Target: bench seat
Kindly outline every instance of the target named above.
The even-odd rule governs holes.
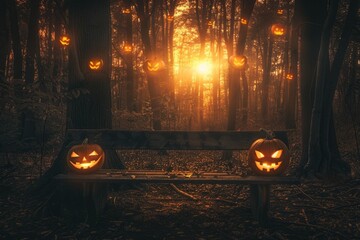
[[[274,184],[298,184],[300,180],[294,177],[274,176],[246,176],[246,177],[226,172],[205,172],[195,173],[187,171],[169,172],[164,171],[134,170],[126,170],[104,169],[92,174],[85,174],[81,175],[77,174],[60,174],[55,176],[55,180],[81,181],[82,182],[98,182],[121,183],[133,182],[142,183],[165,183],[198,184],[263,184],[267,185]]]

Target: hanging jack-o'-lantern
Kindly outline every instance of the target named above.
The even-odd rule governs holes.
[[[286,79],[291,80],[293,80],[294,77],[292,73],[287,73],[286,75]]]
[[[269,134],[267,134],[267,137],[263,139],[259,139],[254,142],[251,146],[249,150],[248,157],[248,163],[252,170],[256,173],[260,175],[278,175],[283,173],[286,169],[289,164],[289,160],[290,158],[288,149],[284,142],[278,139],[274,138]]]
[[[277,13],[278,15],[282,15],[284,12],[284,10],[282,9],[277,9]]]
[[[174,16],[172,15],[168,15],[167,18],[168,21],[170,22],[174,20]]]
[[[94,144],[88,144],[87,139],[85,139],[83,143],[79,145],[75,145],[68,150],[67,159],[67,163],[70,170],[79,173],[90,173],[95,171],[101,168],[104,163],[105,159],[105,154],[103,150],[100,145]]]
[[[103,60],[100,58],[91,58],[88,63],[88,66],[90,70],[95,71],[100,71],[103,67]]]
[[[243,55],[234,55],[229,58],[229,62],[231,66],[237,69],[244,69],[242,68],[246,67],[247,63],[247,57]]]
[[[240,20],[241,24],[246,25],[248,22],[246,18],[241,18]]]
[[[131,9],[129,8],[124,8],[123,10],[122,8],[122,13],[125,14],[130,14],[131,13]]]
[[[60,44],[65,47],[70,45],[70,41],[71,41],[70,37],[67,35],[62,35],[59,40]]]
[[[160,71],[164,69],[165,68],[165,64],[161,59],[155,58],[153,59],[148,59],[144,64],[144,70],[149,73],[155,73]]]
[[[285,33],[285,26],[283,24],[277,23],[278,24],[273,24],[271,27],[271,33],[276,36],[283,36]]]

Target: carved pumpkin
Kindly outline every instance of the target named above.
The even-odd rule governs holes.
[[[103,149],[99,145],[95,144],[88,144],[86,138],[83,143],[79,145],[75,145],[71,147],[67,155],[67,163],[69,168],[73,171],[79,173],[90,173],[95,171],[101,168],[105,160],[105,155]]]
[[[172,15],[168,15],[167,18],[168,21],[170,22],[174,20],[174,16]]]
[[[290,157],[289,155],[289,151],[287,147],[281,140],[267,136],[265,139],[259,139],[254,142],[251,146],[249,150],[248,157],[248,163],[252,170],[256,173],[260,175],[278,175],[284,172],[288,166]]]
[[[70,40],[70,37],[67,35],[61,35],[59,40],[60,44],[65,47],[65,46],[69,46],[71,38]]]
[[[88,65],[89,69],[93,71],[98,71],[102,69],[103,65],[103,60],[99,58],[93,58],[89,60]]]
[[[229,62],[231,66],[237,69],[242,69],[246,66],[247,62],[247,57],[243,55],[234,55],[229,58]]]
[[[129,44],[124,44],[123,49],[124,52],[127,53],[131,53],[132,51],[132,46]]]
[[[242,23],[240,24],[246,25],[248,22],[246,18],[241,18],[240,22]]]
[[[278,15],[282,15],[284,11],[283,9],[278,9],[277,12]]]
[[[293,76],[294,77],[292,73],[287,73],[286,75],[286,79],[291,80],[293,80]]]
[[[278,36],[283,36],[285,33],[285,28],[283,24],[277,23],[279,24],[273,24],[271,27],[271,31],[273,35]]]
[[[131,9],[129,8],[124,8],[123,10],[122,8],[122,13],[125,14],[130,14],[131,13]]]
[[[209,20],[208,22],[208,26],[211,27],[214,25],[214,21]]]
[[[144,66],[144,70],[149,73],[153,73],[158,72],[164,69],[165,68],[165,64],[162,60],[155,58],[154,59],[150,59],[146,61],[145,60]]]

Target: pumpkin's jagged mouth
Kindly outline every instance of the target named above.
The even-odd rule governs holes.
[[[70,162],[73,166],[74,167],[78,169],[86,169],[94,167],[101,159],[103,157],[99,157],[97,160],[93,160],[89,162],[77,162],[73,163],[71,160]]]
[[[270,172],[270,170],[274,170],[274,171],[278,169],[282,162],[281,161],[277,163],[268,163],[264,162],[262,163],[258,161],[255,161],[255,163],[258,169],[262,171],[265,171]]]

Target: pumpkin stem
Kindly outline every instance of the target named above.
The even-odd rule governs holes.
[[[275,136],[273,131],[268,129],[265,129],[261,128],[260,131],[261,132],[265,133],[266,137],[265,138],[269,140],[273,139]]]
[[[83,144],[88,144],[88,138],[85,138],[82,143]]]

